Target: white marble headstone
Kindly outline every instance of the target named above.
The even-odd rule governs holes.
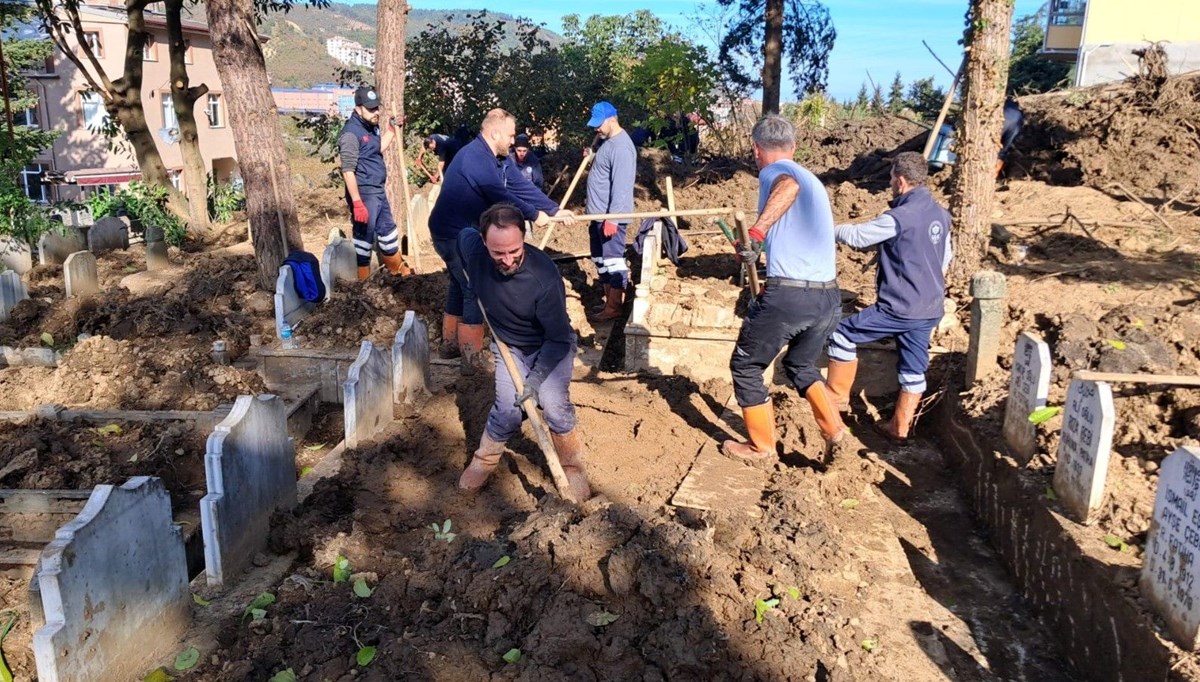
[[[1163,460],[1160,470],[1153,515],[1146,545],[1140,583],[1142,593],[1165,621],[1171,637],[1186,650],[1196,650],[1200,625],[1200,564],[1196,561],[1200,552],[1200,448],[1182,447]]]
[[[391,355],[376,347],[368,340],[363,340],[357,360],[350,366],[343,386],[344,420],[345,439],[347,447],[356,448],[393,420],[393,372]]]
[[[1025,331],[1017,337],[1003,427],[1004,438],[1012,452],[1023,465],[1037,453],[1037,426],[1029,421],[1029,414],[1046,405],[1051,365],[1048,345],[1038,337]]]
[[[392,351],[394,404],[412,404],[422,395],[427,394],[430,383],[430,352],[427,327],[424,321],[417,317],[414,311],[406,311],[402,326],[395,335],[395,341]]]
[[[94,295],[100,291],[96,257],[88,251],[79,251],[68,256],[63,267],[65,293],[68,298],[74,296],[80,297]]]
[[[86,241],[77,230],[71,229],[62,234],[51,232],[46,233],[39,239],[38,248],[39,261],[44,265],[62,265],[70,254],[87,249]]]
[[[0,321],[6,320],[14,307],[20,302],[28,298],[27,290],[20,276],[17,272],[10,270],[8,271],[0,272]]]
[[[1099,507],[1103,497],[1115,422],[1115,415],[1111,387],[1106,383],[1076,379],[1070,383],[1063,415],[1063,425],[1057,456],[1057,464],[1054,477],[1054,489],[1070,516],[1080,523],[1087,523],[1090,511]]]
[[[277,279],[274,300],[276,331],[278,338],[282,338],[282,329],[285,322],[294,330],[301,319],[309,314],[316,304],[304,300],[295,290],[293,275],[290,266],[285,264],[280,267]]]

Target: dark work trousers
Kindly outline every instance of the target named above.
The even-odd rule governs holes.
[[[348,193],[345,195],[347,206],[350,211],[357,266],[369,266],[372,249],[377,240],[380,253],[391,256],[399,251],[399,238],[396,224],[386,194],[360,192],[361,198],[368,212],[368,220],[364,224],[353,220],[353,202]]]
[[[569,432],[576,427],[576,415],[569,393],[576,347],[572,341],[572,349],[550,372],[538,389],[537,398],[548,428],[553,433],[562,435]],[[495,358],[495,402],[487,418],[486,429],[489,435],[498,442],[504,442],[519,432],[524,416],[523,410],[515,405],[518,392],[494,341],[490,346]],[[529,352],[510,346],[511,354],[523,381],[536,364],[540,350]]]
[[[885,338],[895,338],[899,357],[897,366],[899,383],[904,391],[915,393],[924,393],[926,389],[925,374],[928,368],[931,333],[941,318],[911,320],[896,317],[880,309],[876,303],[840,322],[829,339],[828,354],[831,360],[851,362],[857,359],[857,345]]]
[[[603,236],[603,222],[592,221],[589,226],[590,255],[599,275],[599,283],[625,290],[629,282],[629,272],[625,258],[627,223],[619,223],[616,233],[610,237]]]
[[[751,302],[747,310],[730,362],[736,400],[742,408],[763,405],[769,397],[763,374],[782,348],[786,347],[783,364],[787,377],[803,397],[810,385],[822,379],[817,361],[830,335],[840,319],[840,290],[836,287],[824,289],[775,286],[768,286],[764,293]]]
[[[450,278],[444,311],[448,315],[461,317],[464,325],[483,325],[483,317],[475,295],[465,276],[458,249],[457,237],[434,240],[434,249],[445,263]]]

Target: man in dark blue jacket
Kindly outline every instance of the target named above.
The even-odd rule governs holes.
[[[828,384],[839,409],[846,412],[857,369],[856,345],[894,336],[897,342],[900,391],[891,421],[879,428],[893,442],[905,442],[926,386],[925,373],[928,368],[931,333],[944,314],[944,276],[952,257],[950,238],[951,217],[947,210],[937,203],[925,186],[928,170],[926,159],[918,152],[902,152],[895,157],[891,173],[891,186],[894,196],[888,211],[868,223],[836,226],[836,241],[860,249],[878,245],[877,302],[860,312],[841,321],[829,340]]]
[[[451,279],[444,310],[441,355],[445,357],[464,356],[460,368],[468,374],[479,364],[484,335],[483,322],[474,291],[464,277],[458,255],[457,236],[462,229],[476,225],[480,215],[489,207],[501,202],[512,203],[525,219],[540,227],[548,224],[551,216],[560,216],[568,224],[573,223],[572,212],[564,210],[539,190],[519,171],[504,162],[515,140],[516,118],[503,109],[494,109],[485,116],[480,134],[457,153],[446,171],[441,191],[430,215],[430,230],[435,249],[446,264]]]
[[[561,464],[577,500],[581,501],[591,497],[583,462],[583,448],[569,391],[577,340],[565,307],[565,289],[561,275],[550,256],[525,242],[525,215],[514,205],[502,203],[488,208],[479,219],[480,232],[469,227],[458,232],[456,241],[462,265],[488,315],[494,335],[508,346],[524,387],[519,394],[495,343],[490,347],[495,361],[495,398],[477,451],[459,480],[459,488],[472,491],[481,488],[498,463],[506,441],[519,432],[523,418],[522,403],[533,397],[541,407]]]
[[[381,102],[375,89],[363,86],[355,92],[355,108],[339,137],[340,166],[345,184],[345,199],[351,214],[353,239],[356,254],[358,279],[368,278],[372,250],[377,243],[383,263],[393,275],[409,275],[411,271],[399,252],[400,243],[398,231],[385,191],[387,171],[383,153],[396,136],[397,126],[391,121],[380,135]]]
[[[544,181],[542,167],[538,155],[531,149],[528,136],[520,133],[516,138],[512,153],[508,156],[507,163],[513,166],[522,173],[540,190],[544,191]]]

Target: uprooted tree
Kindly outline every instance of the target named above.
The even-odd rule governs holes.
[[[1003,124],[1003,107],[1009,67],[1009,37],[1013,6],[1011,0],[971,0],[963,42],[967,53],[960,122],[956,134],[956,152],[950,208],[953,217],[956,255],[952,275],[954,282],[964,283],[979,269],[988,246],[995,195],[996,164]]]

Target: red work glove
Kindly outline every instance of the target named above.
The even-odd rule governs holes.
[[[367,208],[362,200],[353,200],[353,207],[352,216],[354,221],[360,223],[367,223],[369,219],[369,214]]]
[[[602,230],[605,237],[610,237],[614,236],[617,232],[618,228],[618,223],[611,221],[605,221],[602,225]]]
[[[752,241],[760,243],[765,241],[766,234],[755,225],[748,230],[748,235]]]

